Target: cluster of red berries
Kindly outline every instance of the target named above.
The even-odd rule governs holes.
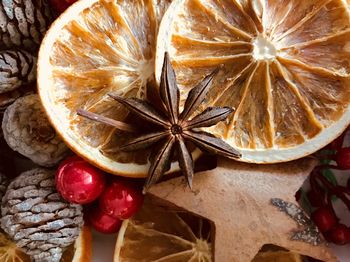
[[[332,203],[334,196],[342,201],[350,211],[350,178],[347,180],[347,186],[335,185],[331,182],[323,175],[323,171],[327,169],[350,170],[350,147],[343,147],[343,142],[345,134],[342,135],[327,147],[328,151],[332,153],[326,157],[326,159],[335,161],[336,165],[328,164],[318,166],[310,175],[310,189],[307,193],[307,197],[310,203],[315,208],[311,215],[312,220],[323,234],[327,241],[340,245],[350,244],[350,227],[341,223],[334,210]]]
[[[64,199],[72,203],[83,204],[89,204],[86,208],[86,218],[97,231],[104,233],[114,233],[118,231],[122,223],[122,220],[127,219],[134,215],[142,205],[143,201],[143,196],[141,192],[141,188],[136,183],[132,183],[123,178],[110,176],[106,178],[105,173],[80,158],[75,156],[69,158],[61,163],[56,174],[56,186],[58,191]]]

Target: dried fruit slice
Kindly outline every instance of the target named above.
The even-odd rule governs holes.
[[[80,108],[118,120],[124,120],[127,115],[125,108],[106,95],[112,93],[119,96],[144,98],[146,94],[146,86],[154,79],[154,59],[156,35],[161,18],[171,0],[123,0],[119,1],[101,0],[90,0],[76,2],[62,15],[56,21],[47,34],[43,42],[39,53],[38,74],[39,93],[45,109],[53,125],[67,143],[75,152],[101,168],[111,173],[128,176],[145,176],[149,167],[147,154],[123,153],[114,149],[126,139],[127,134],[117,131],[112,127],[77,116],[76,111]]]
[[[68,247],[64,253],[62,257],[61,262],[87,262],[91,261],[91,243],[92,241],[91,230],[88,226],[84,226],[78,238],[75,243]],[[30,257],[21,251],[16,245],[16,244],[9,239],[4,232],[0,231],[0,262],[29,262],[31,261]]]
[[[242,161],[260,163],[281,162],[299,158],[314,152],[327,144],[340,135],[350,122],[350,19],[348,5],[343,0],[269,0],[265,1],[191,0],[179,0],[172,3],[162,21],[157,40],[156,78],[159,82],[164,51],[168,51],[177,75],[183,101],[186,97],[188,92],[197,81],[220,65],[220,71],[214,80],[205,106],[230,106],[236,108],[235,114],[225,123],[221,123],[209,130],[242,152]]]
[[[190,216],[185,213],[178,213],[161,209],[152,203],[150,199],[146,199],[143,207],[136,216],[132,219],[124,221],[118,235],[114,256],[114,262],[141,261],[153,261],[176,262],[188,261],[197,262],[207,262],[212,261],[212,257],[210,239],[210,226],[208,222],[202,218]]]

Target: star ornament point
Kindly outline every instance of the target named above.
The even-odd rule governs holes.
[[[329,248],[324,244],[314,245],[301,241],[293,240],[294,232],[301,230],[300,226],[289,216],[270,203],[273,198],[280,198],[297,206],[294,196],[295,192],[299,189],[316,164],[314,159],[309,158],[288,163],[269,165],[258,165],[242,163],[226,159],[219,159],[217,169],[205,171],[196,174],[196,182],[191,191],[186,185],[183,178],[179,177],[162,182],[153,186],[148,192],[149,196],[161,201],[162,205],[174,210],[188,212],[209,220],[213,225],[214,232],[212,240],[214,248],[214,261],[227,261],[246,262],[251,261],[265,244],[273,244],[300,254],[308,256],[328,262],[337,261]]]

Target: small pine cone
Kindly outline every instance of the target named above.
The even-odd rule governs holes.
[[[1,126],[1,125],[3,118],[4,113],[7,107],[10,105],[20,97],[26,95],[33,94],[36,86],[32,85],[27,85],[29,86],[22,86],[16,89],[15,90],[0,94],[0,139],[3,138],[3,132]]]
[[[0,94],[3,93],[14,90],[24,84],[30,83],[36,80],[36,65],[37,59],[27,52],[19,50],[6,50],[4,51],[0,51]]]
[[[39,168],[24,172],[10,183],[2,200],[1,215],[2,213],[1,224],[2,228],[22,250],[30,256],[34,262],[56,262],[60,261],[62,254],[66,248],[74,242],[79,235],[83,222],[83,214],[81,205],[71,204],[63,200],[57,192],[55,186],[54,172],[44,169]]]
[[[0,202],[3,197],[6,191],[7,187],[9,183],[9,179],[2,173],[0,171]]]
[[[42,108],[38,95],[34,94],[19,98],[11,105],[7,108],[3,116],[2,127],[4,138],[9,146],[14,150],[29,158],[35,163],[42,166],[52,166],[56,164],[67,155],[68,149],[51,126]]]
[[[8,48],[17,47],[24,48],[31,52],[33,47],[36,49],[39,45],[43,36],[51,23],[52,19],[51,11],[46,0],[0,0],[0,40],[1,46],[4,46]]]

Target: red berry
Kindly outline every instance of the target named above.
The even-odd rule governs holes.
[[[350,243],[350,228],[345,225],[338,223],[340,224],[335,225],[331,230],[327,232],[326,236],[327,240],[334,243],[338,245],[344,245]]]
[[[106,189],[101,196],[99,201],[101,210],[107,214],[115,218],[122,219],[128,219],[137,212],[143,203],[143,196],[140,189],[131,183],[127,182],[122,179],[115,179]]]
[[[324,196],[323,192],[318,192],[314,190],[311,190],[307,192],[307,197],[310,203],[313,207],[320,207],[325,206],[324,197]]]
[[[331,150],[340,150],[342,148],[345,136],[345,133],[347,132],[345,132],[341,135],[328,145],[328,148]]]
[[[71,5],[78,0],[50,0],[50,3],[54,10],[59,14],[61,14],[63,12]]]
[[[342,168],[343,169],[350,169],[350,147],[347,147],[339,149],[335,157],[335,159],[337,163],[338,167]]]
[[[105,187],[105,177],[103,172],[88,163],[82,159],[78,157],[71,157],[64,161],[59,167],[56,174],[56,186],[57,190],[62,196],[66,200],[73,203],[83,204],[90,203],[98,198],[104,189]]]
[[[302,192],[300,188],[295,194],[295,198],[297,202],[300,200]]]
[[[87,217],[88,221],[89,221],[96,231],[107,234],[110,234],[118,232],[121,226],[122,222],[121,220],[113,218],[113,217],[107,215],[106,213],[102,212],[98,206],[96,206],[86,211],[88,212]]]
[[[320,207],[311,214],[311,217],[314,222],[321,232],[326,232],[332,228],[337,222],[337,219],[334,213],[330,208],[324,207]]]

